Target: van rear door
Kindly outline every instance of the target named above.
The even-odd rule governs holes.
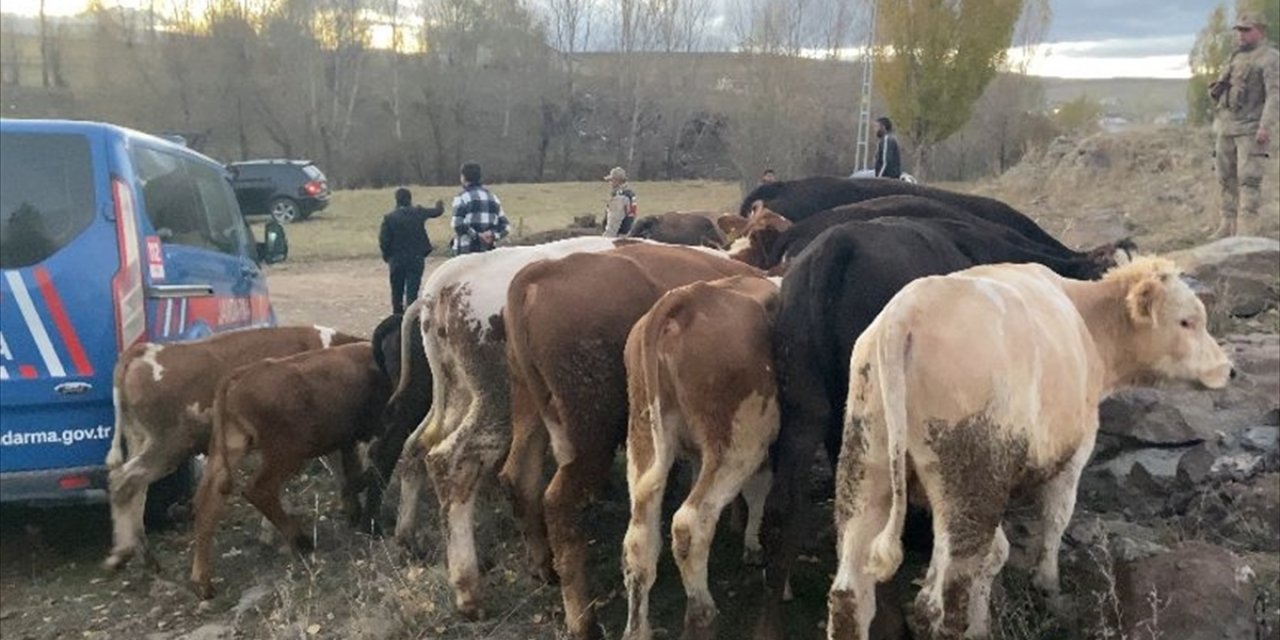
[[[0,474],[63,468],[69,473],[56,482],[62,490],[86,489],[89,481],[85,475],[73,473],[77,468],[101,468],[109,446],[113,421],[111,377],[117,351],[116,326],[108,319],[113,305],[112,280],[119,263],[108,168],[108,140],[101,130],[72,126],[46,126],[42,129],[12,121],[0,131],[0,416]]]
[[[272,320],[263,276],[252,257],[256,252],[223,167],[177,149],[153,146],[134,140],[129,153],[140,186],[142,206],[150,231],[146,238],[147,267],[146,271],[150,340],[161,341],[201,338],[224,330],[269,324]]]

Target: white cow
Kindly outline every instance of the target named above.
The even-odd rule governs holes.
[[[463,255],[449,260],[433,272],[422,288],[421,328],[425,350],[434,379],[432,405],[424,421],[406,442],[403,454],[409,464],[423,457],[438,499],[448,545],[447,564],[458,610],[469,618],[479,617],[479,571],[474,538],[474,500],[481,481],[489,476],[511,444],[511,402],[506,355],[506,334],[502,323],[508,285],[517,272],[533,261],[560,257],[579,252],[599,252],[637,241],[596,236],[572,238],[534,246],[502,248],[487,253]],[[421,474],[403,473],[396,536],[403,541],[411,538],[417,527],[417,499],[423,483]],[[524,531],[532,565],[546,579],[553,577],[545,531]]]
[[[1009,496],[1016,490],[1035,490],[1044,524],[1034,582],[1052,597],[1058,592],[1058,553],[1062,534],[1073,512],[1079,475],[1095,444],[1099,402],[1111,392],[1151,375],[1197,381],[1210,388],[1224,387],[1232,364],[1207,331],[1205,309],[1168,260],[1142,257],[1094,282],[1067,280],[1038,265],[990,265],[915,281],[899,292],[854,345],[843,447],[838,466],[836,513],[839,567],[829,595],[829,638],[866,638],[874,612],[874,583],[891,579],[902,561],[901,541],[909,474],[917,476],[934,516],[934,553],[915,608],[928,620],[934,637],[986,637],[989,632],[988,598],[992,581],[1006,561],[1009,546],[1000,525]]]

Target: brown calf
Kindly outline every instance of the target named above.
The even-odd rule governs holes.
[[[706,582],[709,549],[722,509],[741,492],[747,500],[749,513],[745,550],[749,559],[761,558],[758,535],[764,500],[772,482],[767,450],[777,435],[779,423],[770,334],[778,296],[778,285],[766,279],[752,276],[695,283],[667,292],[632,329],[625,350],[630,408],[627,442],[628,479],[633,513],[624,544],[624,569],[630,611],[625,638],[636,640],[652,638],[648,615],[648,594],[655,580],[661,537],[659,522],[663,492],[676,454],[687,453],[697,457],[701,464],[695,485],[672,520],[672,548],[688,597],[684,637],[714,637],[715,606]]]
[[[194,455],[207,451],[210,436],[211,412],[216,386],[222,377],[239,367],[269,357],[283,357],[306,351],[351,343],[361,339],[321,327],[278,327],[234,331],[187,343],[139,343],[122,353],[114,371],[115,432],[106,463],[109,469],[110,505],[114,531],[114,546],[104,565],[114,570],[123,566],[139,551],[151,565],[155,563],[145,544],[144,515],[148,485],[169,474]]]
[[[559,469],[544,493],[545,521],[555,569],[561,581],[567,626],[574,638],[598,637],[585,570],[587,543],[579,525],[580,510],[608,478],[613,454],[626,435],[627,415],[626,374],[623,356],[627,336],[635,322],[668,290],[694,282],[738,275],[758,275],[758,271],[713,251],[686,247],[639,244],[600,253],[579,253],[563,258],[532,263],[513,278],[503,316],[508,338],[508,358],[512,389],[513,443],[500,477],[513,493],[526,531],[534,531],[544,519],[540,495],[542,454],[549,441]]]
[[[356,445],[377,435],[382,411],[390,395],[390,383],[377,366],[369,344],[354,344],[332,349],[267,360],[238,369],[220,383],[214,403],[214,423],[209,460],[196,497],[196,517],[191,582],[198,595],[206,600],[214,595],[211,583],[212,535],[234,483],[232,474],[248,452],[261,450],[261,464],[243,495],[265,515],[296,550],[309,551],[314,543],[280,504],[280,490],[311,459],[336,451],[341,453],[344,480],[342,490],[344,512],[354,525],[361,516],[357,494],[361,485],[349,481],[362,475]]]

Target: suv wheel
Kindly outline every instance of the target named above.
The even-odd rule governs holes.
[[[296,221],[302,218],[301,211],[297,203],[291,199],[286,197],[282,197],[272,200],[269,206],[269,214],[272,219],[282,224],[288,224]]]

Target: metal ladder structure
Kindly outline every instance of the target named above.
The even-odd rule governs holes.
[[[860,171],[873,168],[869,150],[871,135],[871,102],[873,82],[873,60],[872,51],[875,45],[875,38],[878,0],[868,0],[871,7],[870,33],[862,57],[862,81],[859,99],[859,110],[857,126],[857,140],[855,149],[857,164],[856,169]]]

